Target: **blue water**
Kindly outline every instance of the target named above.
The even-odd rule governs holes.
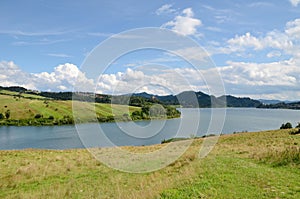
[[[295,126],[300,120],[300,110],[268,109],[240,108],[228,108],[226,109],[180,109],[182,116],[181,118],[166,120],[144,121],[133,122],[93,124],[82,124],[75,126],[66,126],[16,127],[12,126],[6,127],[0,127],[0,149],[4,150],[11,149],[39,148],[48,149],[58,149],[79,148],[100,146],[104,147],[118,145],[116,146],[129,145],[148,145],[160,143],[162,140],[174,137],[191,137],[192,135],[201,136],[207,134],[229,134],[234,132],[249,131],[256,131],[278,129],[282,123],[290,122]],[[222,125],[224,118],[224,126]]]

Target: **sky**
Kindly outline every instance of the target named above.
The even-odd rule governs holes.
[[[119,1],[89,0],[85,1],[71,0],[50,1],[44,0],[1,0],[0,5],[0,86],[23,86],[30,89],[53,91],[71,91],[78,82],[85,86],[86,90],[94,90],[99,93],[118,94],[143,91],[162,95],[178,93],[185,90],[200,90],[217,96],[223,92],[214,92],[212,88],[220,85],[206,79],[214,79],[216,74],[220,75],[226,94],[262,99],[300,100],[300,0],[275,0],[271,1],[237,0],[210,1],[206,0],[168,1],[156,0],[152,1],[130,0]],[[95,47],[111,38],[116,38],[119,33],[135,29],[141,29],[151,27],[170,30],[184,38],[192,40],[204,50],[213,64],[206,65],[199,69],[177,55],[168,51],[155,49],[144,49],[130,52],[112,61],[105,71],[98,71],[98,79],[92,79],[85,73],[83,64],[89,57]],[[183,48],[176,51],[193,60],[200,59],[201,55],[193,48]],[[129,43],[138,38],[130,37]]]

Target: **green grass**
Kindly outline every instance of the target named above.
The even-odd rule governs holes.
[[[17,98],[19,98],[20,95],[20,98],[28,98],[39,99],[43,100],[41,99],[46,99],[45,97],[37,95],[32,94],[22,93],[21,94],[17,92],[5,90],[0,90],[0,94],[5,95],[13,96]]]
[[[277,130],[254,133],[246,133],[221,136],[211,153],[206,157],[202,159],[197,158],[203,139],[196,139],[187,152],[172,164],[158,171],[142,174],[136,174],[126,173],[114,170],[95,160],[92,155],[85,149],[67,150],[42,150],[0,151],[0,198],[134,198],[296,198],[300,198],[300,168],[299,161],[294,157],[299,157],[300,135],[290,135],[288,130]],[[161,148],[167,144],[141,147],[124,147],[122,149],[139,153],[145,153]],[[276,164],[283,161],[285,164]]]
[[[72,108],[72,101],[50,100],[27,99],[25,98],[16,98],[12,96],[6,95],[0,95],[0,113],[5,114],[6,110],[10,110],[10,119],[33,119],[36,114],[42,114],[45,119],[52,115],[55,119],[59,119],[65,116],[73,117]],[[105,117],[110,116],[121,116],[125,113],[129,111],[129,113],[141,109],[138,107],[130,107],[123,105],[100,104],[96,103],[79,102],[75,102],[78,109],[82,109],[88,116],[90,112],[95,112],[97,115]]]

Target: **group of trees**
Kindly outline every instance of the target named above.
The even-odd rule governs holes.
[[[10,109],[6,110],[4,114],[2,113],[0,113],[0,120],[7,119],[11,118],[10,117],[10,110],[8,110]]]
[[[73,117],[69,116],[66,115],[61,118],[57,119],[56,120],[53,116],[45,117],[44,118],[42,114],[36,114],[33,118],[21,119],[7,119],[3,120],[3,118],[0,122],[0,127],[1,125],[10,126],[33,126],[52,125],[61,125],[74,124],[74,120]]]
[[[135,111],[131,114],[131,118],[132,120],[151,119],[163,119],[180,117],[180,112],[174,107],[170,106],[166,106],[159,104],[146,104],[148,105],[144,105],[141,109],[141,111]]]
[[[289,122],[285,123],[283,123],[280,128],[281,129],[289,129],[293,128],[292,124]],[[300,129],[300,122],[298,122],[298,124],[294,127]]]
[[[295,128],[297,129],[292,131],[289,133],[292,135],[300,134],[300,122],[298,122],[298,123]],[[283,123],[280,128],[281,129],[292,129],[293,127],[291,123],[289,122],[285,123]]]

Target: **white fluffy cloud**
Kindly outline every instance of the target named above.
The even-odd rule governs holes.
[[[8,86],[17,85],[32,89],[36,89],[36,88],[35,84],[31,81],[32,77],[32,75],[26,73],[21,70],[14,62],[10,61],[10,62],[9,62],[4,61],[0,62],[0,78],[1,86]]]
[[[234,52],[236,49],[240,49],[246,47],[252,47],[257,50],[258,50],[263,48],[263,44],[262,44],[261,40],[253,36],[248,32],[244,35],[240,36],[235,36],[235,38],[229,39],[228,42],[230,46],[233,50]]]
[[[300,87],[300,69],[294,60],[287,60],[289,61],[284,61],[268,63],[256,63],[234,62],[228,62],[229,66],[224,67],[220,69],[223,76],[225,82],[232,84],[254,86],[281,86]]]
[[[239,96],[251,96],[259,98],[270,98],[274,96],[279,99],[290,99],[295,100],[300,94],[300,73],[299,60],[289,59],[291,60],[267,63],[228,62],[227,66],[203,70],[199,71],[193,68],[180,68],[166,69],[154,74],[148,73],[138,70],[127,69],[124,73],[108,74],[103,74],[97,89],[103,93],[113,93],[117,94],[122,93],[145,92],[163,95],[174,93],[178,93],[187,90],[198,90],[216,95],[225,94],[222,85],[224,82],[227,93]],[[221,75],[223,82],[218,81],[218,74]],[[290,95],[286,95],[287,91],[291,91]]]
[[[246,96],[257,96],[257,98],[268,98],[272,100],[272,96],[277,96],[273,99],[287,99],[298,100],[297,96],[300,97],[300,73],[299,60],[293,59],[283,61],[267,63],[257,63],[235,62],[228,62],[228,66],[219,68],[221,74],[225,83],[228,93]],[[287,91],[294,94],[290,95],[286,95]]]
[[[300,2],[300,0],[289,0],[291,4],[295,7],[297,7]]]
[[[205,88],[204,81],[202,80],[200,75],[197,75],[197,71],[193,69],[184,68],[168,69],[163,69],[159,71],[155,70],[151,71],[149,68],[144,71],[142,70],[136,70],[128,69],[124,72],[119,72],[115,74],[102,74],[97,85],[97,91],[101,93],[117,94],[121,94],[141,92],[146,92],[154,94],[164,95],[178,93],[187,90],[204,90],[201,88]]]
[[[169,27],[176,32],[185,36],[190,35],[195,35],[197,32],[197,27],[202,25],[202,23],[200,19],[194,18],[194,14],[191,8],[187,8],[183,10],[181,15],[176,16],[173,20],[166,23],[163,26],[161,26],[166,28]]]
[[[222,94],[222,83],[217,80],[220,73],[226,89],[227,93],[242,96],[250,96],[258,98],[270,98],[275,97],[278,99],[289,99],[294,100],[300,97],[300,66],[299,68],[300,60],[293,58],[289,60],[269,63],[228,62],[227,66],[215,68],[211,68],[200,71],[193,68],[156,68],[152,70],[152,68],[128,69],[123,72],[119,72],[111,74],[101,74],[96,88],[95,81],[87,78],[75,65],[68,63],[57,66],[51,73],[46,72],[33,74],[29,74],[22,71],[17,65],[12,62],[0,62],[0,79],[1,85],[6,86],[17,85],[32,89],[59,91],[72,90],[77,78],[81,91],[94,91],[95,86],[98,93],[113,94],[121,94],[137,92],[145,92],[162,95],[178,93],[187,90],[199,90],[211,94],[218,95]]]
[[[68,63],[62,64],[54,68],[54,71],[50,73],[46,72],[31,74],[25,72],[20,69],[15,63],[11,62],[2,61],[0,64],[0,73],[1,71],[0,81],[2,86],[13,86],[17,85],[19,86],[23,86],[29,89],[48,90],[56,91],[59,90],[68,90],[68,91],[72,90],[75,85],[80,85],[84,89],[89,90],[93,90],[93,80],[87,79],[83,73],[78,69],[76,65]]]
[[[267,48],[271,48],[284,50],[288,51],[294,47],[293,43],[291,39],[288,35],[279,32],[273,31],[262,37],[258,37],[252,36],[249,32],[244,35],[240,36],[235,36],[235,38],[230,39],[226,42],[229,44],[229,52],[233,52],[242,51],[246,50],[248,48],[252,48],[255,50],[261,50]]]
[[[237,35],[233,38],[229,39],[227,42],[227,47],[222,47],[214,52],[221,53],[225,53],[229,54],[233,52],[242,52],[247,50],[252,49],[256,51],[263,50],[269,48],[276,51],[282,51],[286,54],[296,56],[300,56],[299,52],[300,48],[299,44],[300,42],[300,19],[295,19],[295,20],[287,22],[285,30],[281,32],[276,30],[268,32],[264,35],[258,36],[254,36],[248,32],[243,35]],[[268,55],[268,57],[273,57],[272,51]]]
[[[287,23],[285,33],[286,31],[286,34],[290,37],[292,37],[292,39],[300,39],[300,19],[296,19],[293,21],[291,21]],[[299,1],[300,3],[300,0]]]

